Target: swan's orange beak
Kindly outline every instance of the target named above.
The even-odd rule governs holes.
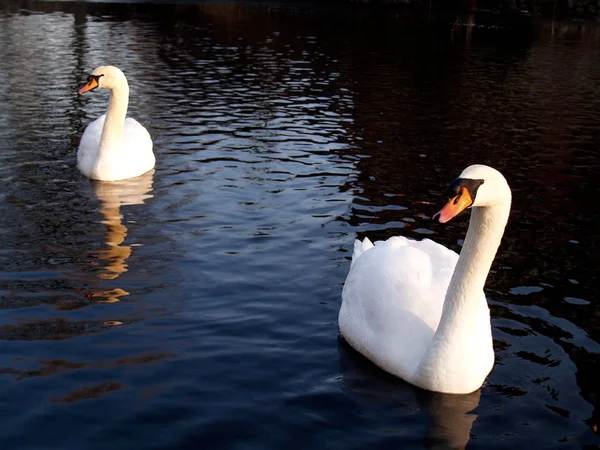
[[[433,220],[437,220],[441,223],[445,223],[455,217],[468,207],[472,205],[473,201],[467,187],[462,186],[456,196],[450,199],[446,205],[437,213],[433,216]]]
[[[99,85],[98,79],[94,77],[90,77],[87,83],[80,89],[79,88],[78,94],[80,95],[86,92],[94,89],[98,87]]]

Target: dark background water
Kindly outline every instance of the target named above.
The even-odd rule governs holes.
[[[600,343],[597,268],[599,259],[600,29],[589,23],[565,23],[499,16],[423,17],[380,8],[274,4],[141,5],[13,2],[0,4],[0,183],[0,447],[21,449],[78,448],[460,448],[468,442],[468,448],[598,448]],[[483,389],[466,397],[423,392],[379,371],[338,338],[337,313],[355,236],[382,239],[398,234],[416,238],[429,237],[459,251],[469,215],[444,226],[428,220],[442,203],[445,185],[471,163],[487,163],[503,171],[513,188],[514,206],[506,234],[487,284],[497,362]],[[128,75],[131,91],[129,112],[150,130],[158,161],[154,172],[126,183],[95,183],[80,175],[74,162],[84,127],[107,108],[105,91],[78,97],[76,91],[96,65],[116,64]]]

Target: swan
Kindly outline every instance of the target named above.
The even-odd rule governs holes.
[[[467,208],[473,207],[468,230],[460,256],[453,251],[428,239],[417,241],[398,236],[373,244],[367,239],[355,241],[351,266],[344,285],[338,320],[340,333],[353,348],[386,371],[416,386],[430,391],[458,394],[468,394],[479,389],[492,369],[494,358],[489,310],[483,289],[489,271],[499,246],[510,213],[511,191],[504,177],[499,171],[484,165],[471,165],[464,170],[448,189],[449,202],[432,218],[444,224]]]
[[[129,96],[129,86],[125,76],[121,70],[113,66],[102,66],[96,68],[88,78],[87,83],[78,91],[79,95],[97,88],[105,88],[110,90],[109,106],[106,113],[88,125],[81,139],[77,157],[79,170],[86,176],[92,179],[107,181],[115,181],[137,177],[151,170],[155,164],[155,157],[152,149],[153,145],[149,132],[138,122],[132,118],[126,118]]]

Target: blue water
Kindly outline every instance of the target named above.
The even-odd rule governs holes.
[[[600,307],[598,301],[600,190],[598,180],[600,137],[600,29],[590,23],[553,23],[525,17],[469,16],[427,18],[392,9],[306,4],[133,5],[11,1],[0,5],[0,413],[1,449],[191,448],[230,449],[549,448],[599,448]],[[513,211],[486,287],[492,318],[497,363],[481,390],[466,397],[426,393],[382,372],[348,347],[339,336],[336,320],[354,238],[384,239],[393,235],[434,239],[459,252],[469,215],[444,226],[428,220],[444,201],[445,185],[471,163],[487,163],[503,171],[513,190]],[[128,76],[131,92],[129,113],[147,127],[154,139],[157,169],[142,178],[114,184],[89,181],[76,170],[76,149],[85,126],[105,111],[108,96],[101,90],[79,97],[75,91],[97,65],[116,64]]]

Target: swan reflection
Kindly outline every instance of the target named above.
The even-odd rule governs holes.
[[[471,428],[478,415],[471,413],[478,406],[480,399],[480,389],[470,394],[444,394],[427,391],[417,388],[381,370],[349,346],[341,336],[337,338],[340,363],[340,369],[345,390],[365,404],[372,405],[401,405],[424,412],[428,418],[427,429],[424,439],[424,447],[430,449],[464,449],[469,441]],[[398,421],[401,427],[401,416]]]
[[[142,204],[152,196],[154,169],[141,176],[116,182],[106,182],[98,181],[94,182],[94,191],[101,203],[100,210],[103,217],[102,223],[107,226],[106,241],[106,248],[98,252],[99,259],[106,261],[106,265],[97,277],[103,280],[114,280],[128,270],[127,260],[132,252],[132,245],[125,245],[128,228],[122,223],[123,217],[119,207],[131,205]],[[94,292],[91,297],[104,299],[101,302],[116,302],[122,296],[130,294],[121,287]]]

